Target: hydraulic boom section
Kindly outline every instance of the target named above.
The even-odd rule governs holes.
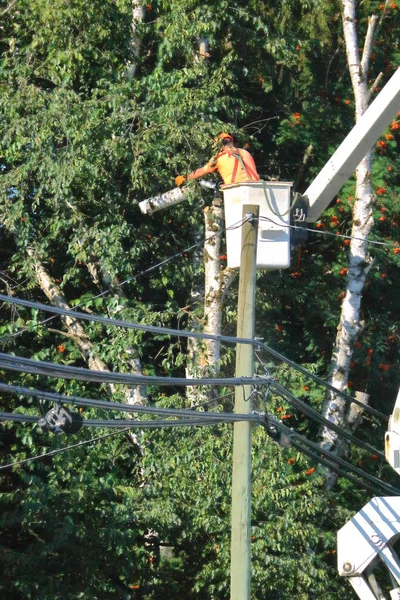
[[[338,569],[340,575],[346,577],[361,600],[388,600],[377,583],[372,571],[378,562],[382,562],[388,569],[393,588],[390,592],[390,600],[400,600],[400,562],[392,546],[400,536],[400,497],[375,497],[367,504],[343,527],[337,533],[337,547]]]

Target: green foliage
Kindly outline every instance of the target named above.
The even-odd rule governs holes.
[[[129,0],[62,1],[24,0],[10,6],[1,23],[0,104],[0,247],[2,292],[44,302],[35,269],[39,259],[72,307],[131,321],[185,328],[193,315],[202,319],[202,298],[192,305],[190,286],[203,274],[193,259],[193,241],[203,233],[201,204],[211,199],[194,185],[190,201],[150,217],[141,215],[136,203],[172,187],[175,176],[205,163],[215,151],[214,136],[224,129],[232,132],[240,144],[249,143],[262,177],[293,180],[301,193],[353,125],[353,106],[342,38],[339,3],[234,1],[160,0],[145,6],[145,20],[135,31],[141,41],[135,77],[131,78],[132,4]],[[225,426],[182,430],[162,430],[138,436],[144,452],[141,458],[122,434],[3,471],[0,482],[2,550],[1,593],[10,600],[71,598],[226,599],[229,587],[230,477],[232,429]],[[252,598],[343,598],[343,583],[336,578],[334,533],[367,499],[342,479],[335,493],[327,494],[319,468],[291,449],[279,449],[260,428],[253,432]],[[349,182],[315,227],[306,245],[292,251],[292,267],[284,272],[257,274],[257,332],[266,342],[321,376],[326,376],[340,310],[347,259],[346,239],[325,233],[349,235],[354,184]],[[362,306],[364,325],[355,354],[348,388],[370,392],[373,406],[390,412],[398,386],[399,339],[396,277],[400,264],[398,224],[399,171],[397,117],[376,147],[373,176],[376,194],[374,240],[386,243],[369,247],[374,260]],[[130,372],[133,359],[140,359],[143,373],[183,375],[187,341],[85,322],[85,332],[93,350],[112,370]],[[60,363],[87,366],[72,337],[66,336],[61,320],[35,310],[1,306],[0,335],[4,352]],[[90,436],[86,429],[67,439],[40,432],[36,426],[4,424],[0,432],[1,464],[17,461],[87,440]],[[399,11],[386,7],[371,61],[371,83],[381,70],[386,81],[400,63],[398,48]],[[3,381],[87,397],[124,400],[124,392],[92,384],[2,371]],[[258,372],[267,368],[294,393],[319,410],[324,394],[320,387],[259,352]],[[278,396],[270,394],[267,409],[314,440],[317,428]],[[40,407],[35,400],[2,393],[2,409],[38,415]],[[156,387],[148,389],[150,404],[185,407],[186,399],[174,390],[170,397]],[[225,303],[224,333],[235,334],[237,287],[232,286]],[[386,479],[388,468],[352,449],[353,461]],[[157,531],[160,542],[173,546],[174,558],[169,560],[144,538],[150,529]],[[377,1],[359,5],[359,24],[363,33],[371,10],[380,10]],[[368,420],[361,435],[381,446],[382,430]],[[222,374],[234,372],[234,348],[223,348]],[[106,418],[105,411],[84,410],[86,417]],[[209,56],[199,56],[199,42],[207,39]],[[312,145],[311,160],[302,167],[304,151]],[[232,399],[223,397],[220,405],[231,410]]]

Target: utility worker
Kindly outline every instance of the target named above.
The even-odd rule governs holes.
[[[175,180],[176,185],[181,186],[188,180],[196,179],[213,172],[218,171],[225,184],[254,181],[260,181],[254,160],[250,153],[244,149],[236,148],[233,144],[233,139],[231,135],[227,133],[221,133],[215,141],[222,144],[221,151],[204,166],[188,174],[187,178],[181,175],[177,176]]]

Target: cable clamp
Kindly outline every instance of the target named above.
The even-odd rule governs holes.
[[[69,411],[57,403],[57,405],[48,411],[46,415],[39,419],[38,423],[43,431],[49,431],[55,434],[70,433],[76,433],[82,426],[83,419],[79,413]]]
[[[263,342],[264,340],[264,338],[262,337],[256,337],[255,335],[254,340],[256,342]],[[259,344],[258,344],[256,349],[258,350],[256,351],[261,351],[261,348]]]

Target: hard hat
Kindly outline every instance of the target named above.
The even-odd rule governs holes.
[[[219,140],[223,140],[228,138],[232,142],[233,142],[233,138],[230,134],[223,132],[224,133],[220,133],[215,140],[217,143]]]

